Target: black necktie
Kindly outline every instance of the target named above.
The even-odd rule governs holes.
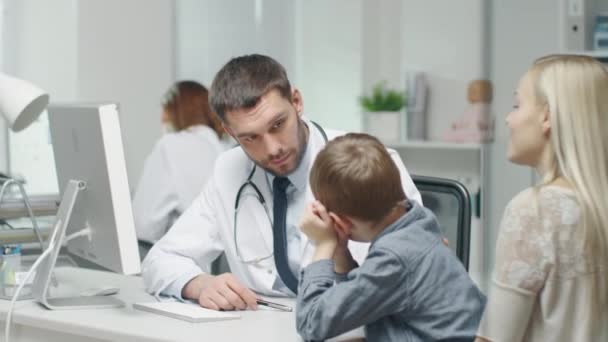
[[[273,181],[273,215],[274,219],[273,224],[274,256],[275,264],[279,275],[284,284],[292,291],[297,294],[298,281],[292,272],[289,266],[287,249],[286,226],[287,198],[285,190],[289,186],[290,182],[286,177],[275,177]]]

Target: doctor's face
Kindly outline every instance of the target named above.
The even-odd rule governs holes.
[[[224,125],[227,132],[237,140],[245,152],[256,164],[275,175],[282,176],[288,175],[296,169],[300,163],[305,151],[308,135],[308,129],[301,119],[303,105],[301,95],[295,88],[292,92],[292,101],[283,98],[277,90],[272,90],[261,97],[257,104],[251,108],[242,108],[226,112],[226,121]]]

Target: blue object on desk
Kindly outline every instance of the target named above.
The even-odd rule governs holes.
[[[21,253],[21,245],[17,244],[18,245],[3,245],[1,249],[2,255],[20,255]]]

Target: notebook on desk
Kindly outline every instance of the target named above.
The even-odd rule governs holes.
[[[217,311],[203,308],[196,304],[191,303],[173,302],[149,302],[147,303],[134,303],[133,306],[136,309],[162,315],[195,323],[204,322],[209,322],[225,320],[240,319],[240,315],[232,313]]]

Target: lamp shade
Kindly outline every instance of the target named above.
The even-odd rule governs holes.
[[[0,112],[5,117],[9,124],[11,129],[16,132],[21,131],[35,121],[48,105],[50,96],[41,89],[26,81],[0,73]]]

